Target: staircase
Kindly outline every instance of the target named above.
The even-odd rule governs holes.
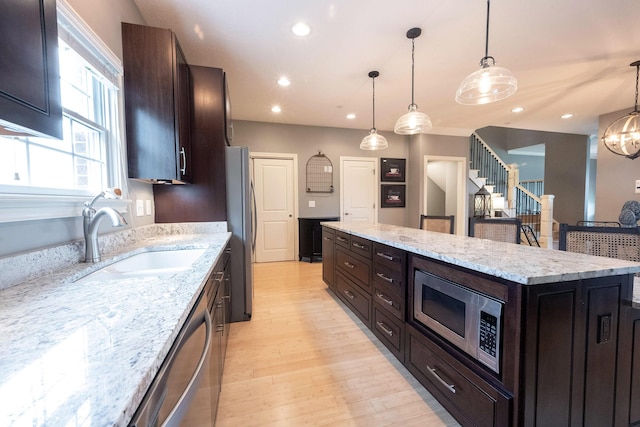
[[[530,227],[529,233],[525,234],[521,242],[532,242],[533,235],[545,247],[553,247],[554,236],[553,205],[553,195],[538,196],[520,183],[518,168],[514,165],[508,165],[475,133],[471,136],[470,147],[470,165],[469,178],[479,190],[483,186],[491,193],[492,203],[491,217],[516,217],[520,219],[523,225]]]

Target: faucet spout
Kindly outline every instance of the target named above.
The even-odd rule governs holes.
[[[110,207],[104,207],[97,210],[87,206],[83,211],[84,223],[85,251],[85,262],[95,263],[101,261],[98,243],[98,230],[101,220],[106,217],[109,218],[113,227],[118,227],[128,224],[123,216],[123,215],[116,210]]]

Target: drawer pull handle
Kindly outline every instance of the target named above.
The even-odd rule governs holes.
[[[389,283],[393,283],[393,279],[388,277],[382,273],[376,273],[377,276],[386,281]]]
[[[347,242],[347,239],[346,239],[342,237],[338,236],[337,239],[338,240],[342,242]]]
[[[347,267],[351,269],[354,269],[355,267],[355,265],[350,263],[346,261],[342,263]]]
[[[352,246],[353,246],[359,249],[366,249],[366,245],[363,245],[356,242],[352,242]]]
[[[385,298],[384,294],[381,293],[376,291],[376,296],[387,304],[391,306],[393,306],[393,301],[386,298]]]
[[[390,260],[388,261],[393,261],[394,257],[381,252],[376,252],[376,255],[385,259]]]
[[[327,237],[322,238],[326,241],[331,241],[332,239],[328,237]]]
[[[355,296],[355,295],[350,292],[351,291],[345,290],[344,293],[349,299],[353,300]]]
[[[393,331],[388,328],[383,322],[377,321],[376,323],[379,328],[383,330],[383,332],[390,336],[391,337],[393,337]]]
[[[430,373],[444,386],[450,391],[455,394],[456,393],[455,386],[456,385],[453,385],[449,384],[440,377],[436,371],[436,369],[432,368],[428,365],[427,364],[427,368]]]

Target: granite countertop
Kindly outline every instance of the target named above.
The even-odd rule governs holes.
[[[222,253],[230,237],[225,223],[212,223],[217,225],[204,230],[183,225],[178,227],[157,225],[124,233],[131,241],[116,236],[111,239],[119,242],[104,242],[106,251],[100,264],[72,263],[64,268],[34,277],[0,290],[0,424],[4,426],[42,425],[53,426],[126,426],[140,402],[204,286],[207,277]],[[101,267],[141,251],[206,248],[189,270],[160,277],[116,280],[73,282],[79,278]],[[33,269],[34,260],[41,262],[43,270],[54,261],[50,256],[60,257],[60,248],[41,252],[0,259],[0,268]],[[74,252],[72,246],[61,251]]]
[[[325,226],[424,256],[525,285],[532,285],[640,272],[640,264],[611,258],[599,257],[549,249],[497,242],[484,239],[440,233],[385,224],[350,223],[340,222],[325,222]],[[640,305],[640,290],[637,285],[634,298]]]

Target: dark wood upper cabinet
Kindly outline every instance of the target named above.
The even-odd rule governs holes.
[[[126,128],[129,178],[176,182],[191,182],[190,109],[191,108],[189,67],[175,34],[170,30],[132,24],[122,23]]]
[[[15,132],[62,138],[62,110],[61,106],[58,55],[56,0],[0,0],[0,57],[0,125],[10,132]]]

